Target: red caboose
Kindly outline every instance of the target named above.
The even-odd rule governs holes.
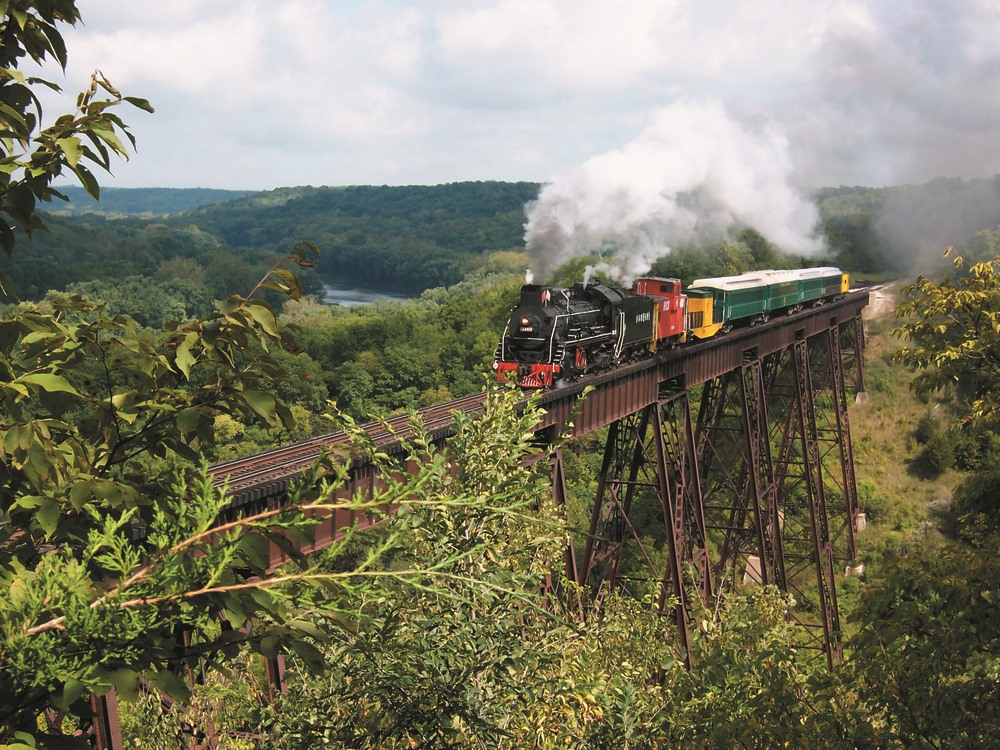
[[[635,280],[630,291],[634,294],[647,296],[657,299],[655,336],[658,343],[676,344],[683,343],[686,337],[685,328],[687,308],[687,296],[682,293],[680,280],[655,277],[643,277]]]

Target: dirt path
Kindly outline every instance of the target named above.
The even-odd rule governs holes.
[[[896,299],[894,294],[890,290],[890,284],[882,284],[871,287],[869,291],[869,304],[864,308],[863,315],[863,319],[869,319],[891,314],[896,304]]]

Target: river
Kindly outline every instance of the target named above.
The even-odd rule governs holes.
[[[348,307],[382,301],[396,301],[401,302],[411,299],[405,295],[353,287],[345,285],[324,282],[324,296],[322,301],[326,304],[343,306]]]

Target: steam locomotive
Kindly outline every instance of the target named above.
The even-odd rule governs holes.
[[[728,332],[733,326],[762,323],[774,314],[792,314],[806,307],[837,298],[848,291],[848,275],[831,266],[787,271],[763,270],[735,276],[698,279],[685,291],[678,280],[653,277],[637,278],[628,290],[597,283],[578,283],[568,288],[525,284],[496,352],[493,367],[500,382],[514,380],[524,389],[558,385],[587,373],[601,371],[695,339],[705,339]]]

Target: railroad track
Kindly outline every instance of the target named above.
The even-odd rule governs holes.
[[[234,505],[239,505],[263,493],[286,488],[287,484],[312,467],[322,454],[350,448],[350,438],[345,432],[334,432],[260,453],[215,464],[208,470],[216,487],[226,486]],[[481,393],[419,410],[417,415],[434,439],[443,439],[450,433],[454,420],[452,414],[456,411],[472,414],[481,410],[485,395]],[[398,447],[400,439],[409,435],[410,415],[403,414],[386,419],[385,423],[373,422],[361,426],[377,448],[391,455],[394,448]]]

